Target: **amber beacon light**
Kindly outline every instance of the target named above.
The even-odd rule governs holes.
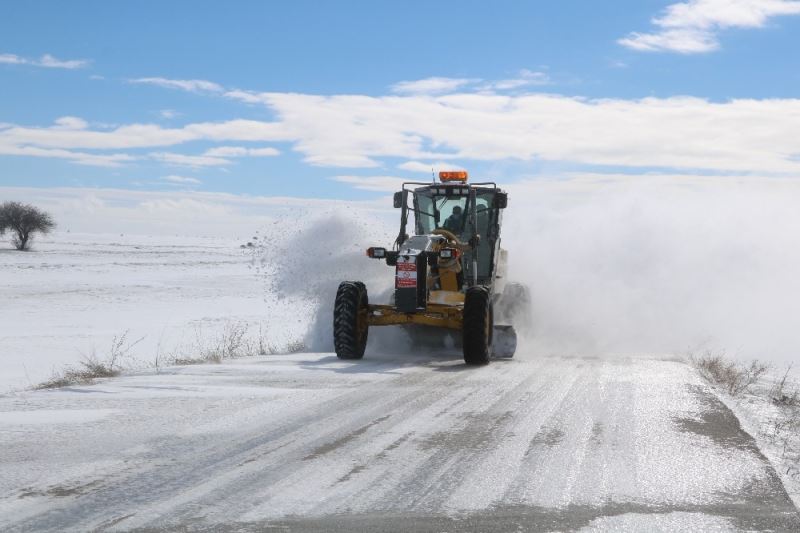
[[[439,173],[439,177],[441,182],[466,182],[468,178],[468,175],[467,171],[443,171]]]

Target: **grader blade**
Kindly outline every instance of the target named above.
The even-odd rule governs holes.
[[[495,325],[493,328],[493,335],[492,348],[493,356],[499,358],[512,358],[515,352],[517,345],[517,335],[513,326],[507,325]]]

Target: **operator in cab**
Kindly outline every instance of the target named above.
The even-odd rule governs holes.
[[[457,235],[461,232],[462,226],[462,207],[457,205],[453,207],[451,215],[446,219],[442,227],[447,230]]]

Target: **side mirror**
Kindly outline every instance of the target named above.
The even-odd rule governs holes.
[[[382,259],[386,257],[387,251],[384,247],[371,247],[367,249],[366,254],[369,258]]]
[[[493,207],[501,209],[505,209],[507,206],[507,193],[503,192],[497,192],[494,198],[494,205]]]
[[[393,203],[394,208],[402,208],[405,202],[403,201],[405,200],[404,195],[404,191],[400,191],[395,193],[394,192]]]

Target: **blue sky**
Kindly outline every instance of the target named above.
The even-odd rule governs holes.
[[[794,1],[760,0],[481,2],[453,2],[78,2],[8,2],[0,19],[0,186],[103,187],[142,190],[190,190],[329,198],[367,198],[382,195],[403,179],[425,179],[425,168],[466,167],[475,175],[507,182],[580,173],[795,176],[800,167],[800,141],[795,140],[800,114],[797,93],[800,86],[800,4]]]

